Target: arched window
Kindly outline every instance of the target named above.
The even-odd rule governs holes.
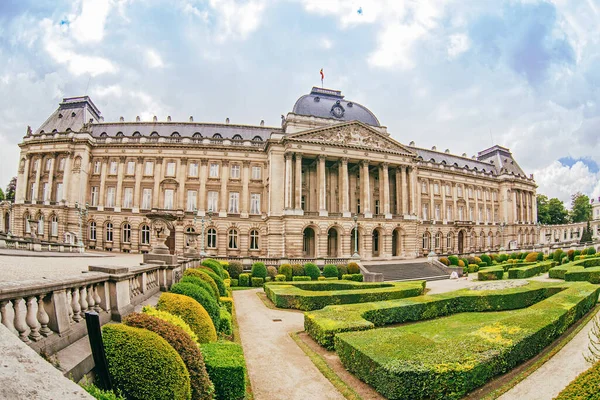
[[[483,232],[480,233],[479,247],[483,248],[485,245],[485,236]]]
[[[217,246],[217,233],[215,228],[209,228],[207,232],[207,248],[216,248]]]
[[[50,231],[51,236],[56,237],[58,237],[58,217],[55,215],[53,215],[51,219],[51,233]]]
[[[425,250],[429,250],[430,248],[430,236],[428,232],[425,232],[423,235],[422,239],[423,241],[423,249]]]
[[[218,133],[215,133],[213,136],[214,139],[222,139],[222,135]]]
[[[109,135],[105,132],[102,132],[100,135],[100,137],[106,137]]]
[[[89,225],[89,240],[96,240],[97,225],[95,221],[91,221]]]
[[[108,222],[105,227],[105,233],[106,231],[105,240],[108,242],[112,242],[113,240],[113,224],[109,222]]]
[[[202,138],[202,134],[199,132],[195,132],[192,137],[195,138]]]
[[[454,240],[453,239],[453,235],[451,231],[447,236],[446,239],[447,243],[446,244],[446,248],[448,252],[451,252],[453,248],[453,244]]]
[[[149,245],[150,243],[150,228],[149,226],[144,224],[144,225],[141,226],[141,244],[145,245]]]
[[[44,234],[44,218],[42,214],[40,214],[38,218],[38,228],[37,233],[41,236],[45,235]]]
[[[138,131],[137,131],[133,133],[132,136],[133,137],[140,137],[141,135],[142,134]]]
[[[249,234],[250,242],[250,250],[259,250],[259,231],[256,229],[252,229]]]
[[[233,136],[232,139],[233,140],[243,140],[242,136],[238,134],[237,134]]]
[[[29,221],[29,214],[27,213],[25,213],[23,218],[24,218],[25,233],[31,233],[31,227]]]
[[[151,133],[150,136],[154,137],[158,137],[159,136],[158,132],[155,131]]]
[[[192,240],[190,236],[189,235],[185,235],[185,245],[189,247]],[[187,227],[185,232],[188,233],[195,233],[195,228],[190,226],[191,227]]]
[[[442,241],[442,234],[441,232],[437,232],[435,236],[435,249],[441,249]]]
[[[171,137],[181,137],[181,135],[177,132],[173,132],[171,135]]]
[[[131,225],[128,223],[127,223],[122,226],[122,236],[121,238],[123,243],[130,243],[131,241]]]
[[[119,132],[121,131],[117,132],[116,137],[122,137],[124,136],[123,132]]]
[[[238,233],[236,229],[230,229],[228,233],[228,248],[231,249],[238,249]]]
[[[256,141],[262,142],[263,140],[263,138],[262,137],[257,135],[258,136],[252,137],[254,138],[251,140]]]

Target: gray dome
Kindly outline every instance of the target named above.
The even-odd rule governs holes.
[[[292,112],[296,114],[317,117],[335,119],[341,121],[351,121],[355,120],[373,126],[380,126],[379,122],[372,112],[360,104],[345,100],[340,91],[313,87],[310,94],[300,97],[296,102],[293,108]]]

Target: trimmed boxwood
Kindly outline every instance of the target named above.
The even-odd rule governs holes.
[[[508,279],[523,279],[538,275],[541,271],[540,265],[534,265],[526,266],[522,267],[512,268],[508,270]]]
[[[220,321],[219,329],[218,331],[223,334],[227,336],[228,336],[232,335],[233,331],[232,330],[232,316],[230,312],[224,307],[219,308],[220,313],[220,317],[219,321]]]
[[[493,280],[500,280],[503,278],[504,270],[502,267],[490,267],[480,270],[478,273],[478,280],[482,281]]]
[[[234,278],[230,279],[230,287],[237,287],[239,286],[239,282],[238,279],[232,279]]]
[[[283,275],[285,276],[285,280],[290,281],[292,280],[292,274],[293,274],[292,270],[292,266],[289,264],[284,264],[280,265],[278,270],[278,274]]]
[[[305,276],[304,270],[304,266],[300,264],[292,264],[292,276]]]
[[[157,334],[148,330],[131,327],[123,324],[107,324],[102,329],[102,335],[109,372],[115,389],[121,392],[127,399],[151,400],[174,399],[191,399],[190,377],[185,365],[180,356],[167,341]]]
[[[216,400],[233,400],[242,399],[245,395],[246,388],[245,379],[245,373],[246,367],[242,347],[235,343],[227,341],[220,341],[216,343],[205,344],[201,346],[201,350],[204,357],[205,363],[209,376],[215,387]]]
[[[211,318],[204,308],[195,300],[187,296],[173,293],[162,293],[158,301],[157,308],[179,316],[187,323],[197,336],[199,343],[214,342],[217,338],[216,330]]]
[[[276,267],[272,266],[268,266],[267,269],[267,277],[269,277],[272,279],[274,279],[277,274],[278,274],[277,269]]]
[[[243,267],[242,263],[235,261],[229,262],[228,271],[231,279],[238,279],[240,274],[243,273]]]
[[[179,316],[168,312],[159,310],[154,307],[149,305],[142,306],[142,312],[165,321],[176,326],[180,328],[187,334],[191,337],[193,341],[198,342],[198,337],[192,330],[188,324]]]
[[[252,264],[251,272],[251,276],[254,278],[261,278],[265,279],[267,276],[267,268],[266,268],[264,263],[260,262],[256,262]]]
[[[311,277],[309,276],[293,276],[292,281],[296,282],[297,281],[311,281]]]
[[[359,265],[355,262],[349,262],[347,266],[348,274],[355,274],[360,273],[360,269]]]
[[[264,283],[264,278],[258,277],[252,277],[251,279],[252,287],[262,287]]]
[[[220,297],[220,303],[224,306],[225,306],[228,312],[231,313],[232,313],[233,305],[233,298],[231,297]]]
[[[203,279],[198,276],[192,275],[184,275],[181,279],[179,283],[191,283],[200,287],[207,291],[213,299],[217,300],[219,297],[215,297],[215,293],[214,288],[208,281]],[[217,290],[218,292],[218,287]]]
[[[219,261],[209,258],[207,258],[202,261],[201,265],[210,269],[222,279],[226,278],[225,277],[223,273],[223,268]]]
[[[600,267],[590,267],[582,270],[577,270],[571,269],[567,270],[564,276],[565,281],[586,281],[591,283],[596,284],[600,283]]]
[[[319,268],[313,263],[305,263],[304,266],[305,275],[311,277],[312,280],[317,280],[320,275],[321,277],[321,272]]]
[[[324,266],[323,271],[323,276],[328,278],[331,277],[338,277],[338,269],[336,265],[330,264],[328,264]]]
[[[347,280],[351,281],[352,280],[352,276],[354,275],[350,274],[345,274],[343,275],[342,276],[342,280]]]
[[[239,286],[242,287],[248,287],[250,284],[250,274],[248,273],[243,273],[239,275]]]
[[[184,272],[183,276],[194,276],[199,278],[207,282],[211,286],[215,299],[219,299],[220,295],[218,287],[214,279],[204,270],[197,268],[190,268]]]
[[[536,355],[594,306],[598,298],[598,288],[588,283],[577,283],[546,299],[521,310],[503,313],[463,313],[444,318],[404,326],[358,332],[341,333],[335,337],[335,349],[344,367],[360,379],[374,387],[383,397],[395,399],[458,399],[496,376],[504,373],[526,360]]]
[[[186,332],[177,326],[153,316],[147,314],[133,313],[126,316],[123,322],[127,325],[137,328],[147,329],[159,335],[168,342],[179,355],[183,361],[189,373],[192,393],[191,398],[199,400],[213,399],[214,387],[210,380],[204,364],[204,359],[197,345]]]
[[[219,294],[219,296],[225,296],[227,295],[226,288],[223,278],[209,268],[205,267],[199,267],[198,269],[204,272],[210,276],[215,282],[217,286]]]
[[[348,269],[346,265],[339,265],[337,266],[338,270],[338,278],[341,279],[344,274],[348,274]]]
[[[285,282],[286,280],[286,275],[280,274],[279,274],[275,276],[275,281],[278,282]]]
[[[452,255],[448,257],[448,259],[450,263],[450,265],[458,266],[459,257]]]
[[[361,274],[359,273],[355,274],[351,274],[351,276],[350,280],[357,282],[363,282],[364,278],[365,277]]]
[[[219,326],[220,319],[219,314],[219,306],[217,302],[205,289],[192,283],[186,282],[182,282],[172,285],[172,286],[169,292],[189,296],[198,302],[206,310],[214,324],[215,328]]]
[[[270,283],[265,285],[265,294],[277,307],[297,309],[305,311],[319,309],[331,304],[345,304],[387,300],[422,295],[426,281],[373,283],[362,283],[350,281],[324,280],[323,281]]]
[[[597,400],[600,396],[599,390],[600,386],[600,361],[597,362],[590,368],[579,375],[565,388],[564,388],[554,400]]]

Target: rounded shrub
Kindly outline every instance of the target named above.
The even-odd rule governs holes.
[[[232,327],[232,316],[230,312],[225,307],[221,307],[220,310],[220,322],[218,331],[222,334],[228,336],[232,335],[233,332]]]
[[[468,266],[470,264],[468,259],[466,258],[461,258],[462,262],[463,260],[464,266]]]
[[[267,269],[267,275],[269,278],[270,276],[273,280],[278,273],[277,269],[273,266],[268,266]]]
[[[208,281],[204,280],[197,276],[191,275],[185,275],[181,278],[180,283],[191,283],[196,285],[204,289],[216,300],[218,299],[215,296],[214,290],[213,287]]]
[[[181,282],[171,286],[170,292],[187,296],[192,298],[198,302],[206,311],[209,315],[215,327],[219,327],[219,307],[217,302],[212,295],[203,288],[188,282]]]
[[[355,262],[351,262],[347,264],[348,273],[351,274],[355,274],[360,273],[360,269],[359,265]]]
[[[228,271],[224,269],[223,270],[223,278],[224,280],[229,279],[231,279],[231,277]]]
[[[445,265],[448,266],[450,265],[448,258],[444,257],[440,257],[442,258],[439,258],[439,262],[440,262]]]
[[[217,286],[219,293],[220,296],[225,296],[227,295],[225,282],[224,281],[221,277],[208,267],[207,267],[202,266],[197,269],[201,270],[210,276],[215,282]]]
[[[202,261],[201,265],[209,268],[222,279],[224,278],[223,273],[223,268],[219,261],[209,258],[207,258]]]
[[[287,278],[286,275],[281,274],[277,274],[279,275],[276,275],[274,281],[277,282],[285,282]]]
[[[451,265],[459,266],[458,265],[459,258],[457,256],[453,255],[452,255],[448,257],[448,259]]]
[[[480,257],[483,263],[484,261],[488,266],[492,265],[492,259],[489,255],[485,254],[484,254]]]
[[[149,305],[147,305],[142,307],[142,312],[170,323],[182,329],[185,333],[189,335],[194,342],[198,342],[198,338],[186,322],[180,317],[176,315],[163,311],[157,309]]]
[[[330,264],[328,264],[324,266],[323,271],[323,276],[327,278],[334,277],[338,278],[338,269],[336,265]]]
[[[146,329],[157,334],[167,341],[172,348],[178,353],[185,365],[189,373],[191,389],[191,398],[194,400],[208,400],[213,398],[214,390],[214,386],[210,380],[205,366],[204,359],[197,344],[179,327],[156,317],[147,314],[137,313],[131,313],[124,320],[125,324],[132,327]]]
[[[588,247],[588,250],[587,254],[590,255],[595,255],[596,253],[596,251],[594,247],[590,247],[589,249]]]
[[[238,279],[240,274],[243,273],[243,267],[242,263],[235,261],[233,261],[229,263],[228,270],[229,274],[232,279]]]
[[[260,262],[256,262],[252,264],[251,272],[251,276],[254,278],[263,278],[263,279],[267,277],[267,268],[266,268],[264,263]]]
[[[473,273],[478,272],[479,268],[480,267],[476,264],[469,264],[468,267],[468,271],[469,273]]]
[[[239,280],[238,282],[240,287],[248,287],[250,284],[250,274],[248,273],[243,273],[239,275]]]
[[[465,267],[464,261],[462,260],[458,260],[458,266],[461,267]]]
[[[173,293],[162,293],[157,304],[158,309],[164,311],[180,316],[190,327],[198,337],[198,343],[214,342],[217,338],[216,330],[211,318],[205,309],[195,300],[187,296]]]
[[[251,286],[254,287],[262,287],[265,281],[265,278],[256,277],[252,277],[251,280]]]
[[[525,259],[526,262],[533,262],[537,261],[538,253],[536,252],[532,252],[528,254],[527,255]]]
[[[293,264],[292,267],[292,276],[305,276],[304,271],[304,266],[300,264]]]
[[[183,361],[180,356],[167,341],[157,334],[148,330],[136,328],[120,324],[107,324],[102,329],[102,335],[108,367],[115,389],[121,392],[127,399],[151,400],[174,399],[191,399],[190,376]]]
[[[199,278],[207,282],[211,287],[211,289],[214,294],[215,299],[219,299],[220,295],[219,289],[214,279],[209,275],[205,271],[198,268],[190,268],[184,272],[183,276],[194,276]]]
[[[310,276],[312,280],[317,280],[320,275],[321,277],[321,272],[319,268],[313,263],[305,263],[304,266],[305,276]]]
[[[544,261],[544,254],[542,252],[538,252],[540,253],[537,253],[537,256],[536,261],[541,262],[539,261]]]
[[[292,279],[292,266],[289,264],[283,264],[279,266],[278,273],[285,276],[285,280],[287,281],[291,281]]]
[[[342,279],[342,277],[344,274],[348,274],[348,269],[346,265],[344,264],[342,264],[337,266],[338,270],[338,279]]]

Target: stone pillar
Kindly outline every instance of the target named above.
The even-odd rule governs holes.
[[[537,218],[537,198],[536,198],[534,193],[531,193],[532,205],[532,221],[533,223],[537,223],[538,219]]]
[[[482,222],[479,218],[479,204],[478,193],[479,189],[475,187],[472,189],[474,190],[475,206],[475,212],[474,216],[475,220],[477,223],[478,224]]]
[[[454,221],[458,221],[458,215],[457,210],[458,212],[457,201],[457,193],[458,187],[455,183],[451,188],[452,192],[453,202],[453,219]]]
[[[389,180],[389,163],[383,163],[381,167],[383,174],[383,210],[386,219],[391,219],[392,217],[390,205],[390,194],[389,187],[390,189]]]
[[[34,187],[34,191],[33,195],[32,202],[33,203],[37,202],[39,195],[40,191],[39,188],[41,173],[41,171],[43,167],[43,155],[39,155],[41,156],[38,159],[39,163],[36,172]],[[35,166],[35,161],[34,164]]]
[[[300,215],[303,214],[301,202],[302,202],[302,184],[303,186],[302,177],[302,154],[296,152],[295,157],[295,205],[296,213]]]
[[[249,218],[249,171],[250,161],[243,161],[242,166],[242,181],[241,204],[241,211],[240,218]],[[245,246],[240,248],[246,249],[249,247]]]
[[[420,195],[417,194],[417,172],[416,168],[411,168],[410,175],[410,182],[411,180],[410,189],[410,198],[411,210],[411,214],[417,216],[419,211],[417,202],[420,198]]]
[[[284,188],[284,210],[289,210],[293,207],[291,206],[292,196],[292,153],[284,153],[285,165],[285,172],[284,177],[285,175]]]
[[[65,200],[67,207],[69,204],[69,200],[70,186],[72,177],[71,175],[73,160],[73,154],[67,151],[65,161],[65,168],[63,172],[63,199],[59,199],[58,201]],[[85,195],[87,199],[87,196],[89,193]]]
[[[520,207],[519,214],[520,222],[525,222],[524,198],[523,191],[519,191],[520,201]]]
[[[132,213],[139,213],[141,194],[141,182],[143,171],[143,161],[144,161],[143,157],[137,157],[136,169],[135,174],[134,195],[133,202],[133,206]]]
[[[326,179],[325,158],[322,154],[318,158],[318,169],[317,178],[319,190],[319,216],[328,216],[328,211],[326,205],[327,196],[326,187]]]
[[[163,158],[159,156],[156,161],[154,168],[154,177],[155,177],[153,190],[152,197],[152,208],[156,209],[160,208],[160,182],[163,177],[162,168],[163,162]]]
[[[518,215],[517,198],[517,190],[512,189],[514,190],[512,191],[513,197],[513,214],[514,212],[513,222],[516,223],[519,221]]]
[[[351,217],[350,207],[349,190],[348,162],[348,158],[342,158],[340,161],[340,171],[342,184],[341,187],[341,200],[340,202],[342,207],[341,211],[343,217]]]
[[[27,154],[25,157],[25,162],[24,167],[22,173],[20,173],[18,178],[15,199],[16,204],[23,204],[26,199],[27,199],[29,183],[29,172],[31,161],[31,155]]]
[[[200,159],[199,183],[199,192],[198,196],[199,200],[199,204],[198,206],[200,213],[200,215],[204,215],[206,208],[206,187],[207,175],[208,161],[205,159]]]
[[[445,222],[447,222],[449,218],[448,217],[447,213],[446,194],[446,184],[444,183],[440,183],[440,187],[442,200],[441,213],[441,219]],[[446,246],[442,246],[442,248],[444,247]]]
[[[401,215],[409,215],[409,210],[408,206],[409,202],[409,193],[408,178],[407,180],[408,174],[408,167],[404,166],[398,169],[401,175],[401,179],[402,187],[401,191],[402,201],[402,208]]]
[[[101,178],[99,194],[98,205],[98,211],[102,211],[104,207],[105,201],[106,180],[107,170],[108,157],[103,157],[101,160],[102,165],[101,166]]]
[[[396,206],[394,212],[397,215],[402,215],[403,213],[402,204],[403,206],[403,200],[405,196],[402,192],[402,173],[403,175],[402,167],[397,167],[395,170],[395,188],[394,188],[396,195]]]
[[[48,173],[48,187],[49,189],[48,198],[44,198],[43,200],[45,204],[49,204],[49,203],[52,199],[53,186],[54,182],[54,171],[56,164],[56,160],[58,153],[53,153],[52,156],[50,163],[50,167]]]
[[[222,164],[221,182],[220,195],[220,204],[219,217],[227,217],[228,208],[227,187],[228,182],[229,178],[229,166],[228,161],[223,161]]]
[[[178,193],[177,198],[177,209],[186,211],[186,205],[185,201],[186,195],[186,187],[185,182],[186,184],[187,168],[187,158],[181,158],[178,163],[177,168],[177,178],[179,185],[177,189]]]
[[[432,180],[430,180],[429,185],[429,219],[431,220],[435,220],[435,207],[434,188],[434,184]],[[431,248],[435,248],[432,245]],[[432,235],[432,239],[433,241],[433,237]]]
[[[361,173],[360,177],[362,190],[362,194],[361,207],[363,214],[365,218],[372,218],[372,214],[370,201],[371,197],[370,183],[369,168],[369,164],[368,160],[363,160],[361,163]]]
[[[122,193],[123,189],[122,185],[124,176],[123,170],[125,161],[126,161],[126,157],[119,157],[119,162],[117,172],[117,183],[116,190],[115,209],[116,213],[120,211],[122,204]]]

